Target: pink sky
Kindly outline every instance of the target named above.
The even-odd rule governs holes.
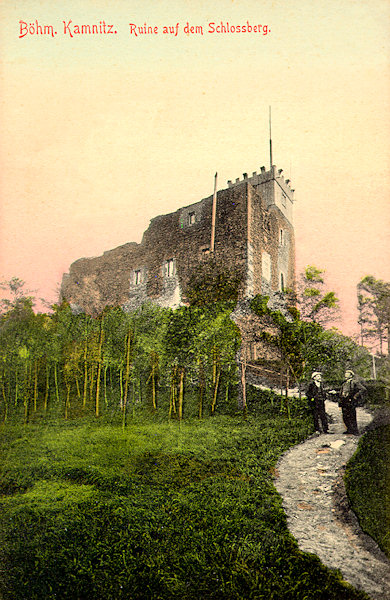
[[[151,218],[212,194],[214,172],[218,171],[218,188],[226,188],[226,181],[268,165],[268,106],[272,104],[274,163],[290,177],[296,192],[295,219],[298,272],[310,263],[326,270],[328,282],[342,300],[344,333],[356,332],[356,284],[366,273],[390,281],[389,134],[389,29],[390,3],[386,0],[290,0],[260,3],[255,0],[203,2],[178,1],[77,1],[60,2],[4,0],[0,6],[1,100],[0,124],[1,202],[1,278],[19,277],[49,301],[55,301],[62,275],[76,258],[95,255],[129,241],[139,241]],[[209,21],[236,23],[268,24],[272,32],[266,36],[249,34],[211,35],[206,32]],[[94,24],[104,19],[119,31],[115,36],[64,36],[62,23]],[[179,24],[178,36],[159,35],[140,38],[129,35],[129,22],[162,26]],[[58,36],[19,36],[19,21],[52,25]],[[204,27],[204,35],[188,36],[182,30],[187,21]]]

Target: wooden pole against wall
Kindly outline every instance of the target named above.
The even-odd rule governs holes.
[[[271,106],[269,106],[269,134],[270,140],[269,138],[270,150],[270,169],[272,169],[273,162],[272,149],[272,143],[271,124]]]
[[[216,217],[216,213],[217,191],[217,173],[215,173],[214,190],[213,198],[212,211],[212,220],[211,235],[210,252],[212,253],[214,252],[215,242],[215,237]]]

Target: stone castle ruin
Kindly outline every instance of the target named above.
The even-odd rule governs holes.
[[[238,305],[232,316],[242,333],[241,364],[245,364],[247,379],[275,386],[281,385],[283,375],[277,350],[264,342],[258,332],[278,333],[271,319],[257,317],[249,308],[249,300],[259,293],[270,297],[268,305],[271,309],[283,308],[283,290],[294,287],[295,269],[294,229],[292,224],[294,193],[289,180],[284,178],[282,170],[273,166],[267,171],[264,167],[250,176],[245,172],[243,178],[228,182],[228,188],[217,191],[216,186],[213,195],[169,214],[154,217],[139,244],[131,242],[109,251],[98,257],[79,259],[70,266],[69,273],[64,275],[61,288],[61,300],[67,300],[75,312],[82,311],[97,315],[106,306],[122,306],[124,310],[131,311],[150,301],[164,307],[174,308],[186,303],[186,294],[193,278],[211,260],[220,270],[234,275],[237,286]]]
[[[79,259],[71,265],[69,273],[64,275],[61,288],[61,299],[66,299],[76,311],[80,310],[96,314],[108,305],[121,306],[126,310],[134,310],[147,300],[162,306],[174,308],[186,302],[185,293],[192,275],[212,256],[214,261],[220,268],[235,274],[239,282],[238,297],[241,301],[257,294],[269,295],[272,301],[277,293],[294,285],[295,265],[294,232],[292,221],[294,191],[282,174],[282,170],[273,166],[268,172],[263,166],[260,173],[244,174],[242,179],[228,182],[227,189],[215,191],[214,195],[169,214],[155,217],[144,234],[140,244],[131,242],[109,251],[98,257]]]

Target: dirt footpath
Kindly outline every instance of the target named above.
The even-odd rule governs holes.
[[[283,504],[287,517],[289,529],[303,551],[316,554],[327,567],[340,569],[344,579],[358,589],[363,590],[375,600],[390,600],[390,562],[372,539],[361,531],[355,515],[349,508],[345,493],[342,477],[347,463],[357,448],[359,437],[342,434],[345,429],[341,416],[341,411],[336,402],[326,402],[326,411],[333,421],[329,428],[330,434],[316,434],[301,444],[291,449],[278,461],[275,485],[283,500]],[[357,408],[358,427],[361,432],[371,421],[373,416],[362,408]]]

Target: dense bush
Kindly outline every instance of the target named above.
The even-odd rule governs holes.
[[[389,386],[382,381],[378,380],[368,380],[364,382],[367,392],[364,399],[372,406],[381,406],[389,404]]]
[[[390,460],[390,426],[388,425],[370,431],[360,440],[358,449],[347,466],[345,480],[347,492],[353,509],[359,520],[362,529],[374,538],[390,559],[390,472],[389,468]]]

